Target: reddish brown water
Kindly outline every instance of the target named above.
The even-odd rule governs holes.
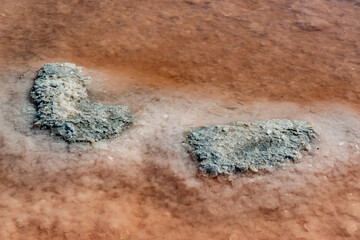
[[[360,2],[349,0],[276,1],[236,0],[177,0],[124,1],[120,0],[87,1],[77,0],[0,0],[0,239],[299,239],[360,239]],[[322,137],[319,148],[297,164],[254,175],[237,176],[231,179],[209,179],[200,175],[182,145],[183,132],[200,125],[268,119],[285,118],[311,121]],[[94,100],[108,104],[127,104],[136,116],[138,123],[118,139],[96,143],[92,146],[68,145],[44,131],[31,129],[34,109],[29,100],[29,92],[37,71],[45,62],[68,61],[82,66],[94,79],[88,90]]]

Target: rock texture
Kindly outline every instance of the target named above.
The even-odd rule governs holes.
[[[317,135],[310,123],[302,121],[278,120],[272,120],[252,122],[238,122],[233,125],[216,125],[197,129],[191,132],[187,137],[187,142],[190,147],[190,151],[199,164],[199,168],[205,173],[214,176],[221,174],[233,174],[239,172],[246,172],[250,171],[257,172],[258,170],[281,165],[285,163],[295,162],[302,156],[302,152],[311,150],[311,146],[317,139]]]
[[[43,128],[48,129],[54,134],[62,137],[69,142],[94,142],[105,138],[109,138],[117,135],[130,126],[135,120],[126,106],[105,106],[99,103],[94,103],[89,100],[86,88],[86,85],[91,81],[90,77],[83,74],[80,67],[70,63],[48,63],[43,66],[38,73],[38,76],[34,83],[33,89],[30,96],[37,107],[37,113],[34,125]]]

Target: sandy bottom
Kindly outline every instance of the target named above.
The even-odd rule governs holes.
[[[167,239],[255,239],[294,239],[301,240],[360,239],[360,36],[359,1],[321,0],[240,1],[236,0],[151,0],[147,1],[119,0],[86,1],[78,0],[1,0],[0,16],[0,239]],[[283,118],[311,121],[320,135],[320,144],[298,163],[256,174],[239,175],[231,178],[208,178],[201,175],[182,144],[185,130],[205,125],[270,119]],[[107,104],[127,104],[137,119],[136,125],[116,139],[103,141],[91,145],[69,144],[45,131],[33,129],[32,125],[35,109],[29,98],[29,93],[38,70],[45,62],[69,61],[85,67],[86,72],[94,78],[88,89],[92,100]]]
[[[360,140],[360,125],[358,113],[346,106],[322,102],[302,106],[293,103],[262,101],[239,104],[213,100],[184,93],[184,88],[172,92],[141,86],[122,86],[121,91],[127,90],[125,94],[118,94],[113,85],[115,81],[105,74],[93,71],[86,71],[95,77],[89,90],[94,100],[109,104],[129,104],[137,119],[135,126],[117,139],[99,142],[93,145],[68,145],[59,138],[49,136],[47,131],[31,129],[34,107],[28,100],[28,93],[32,83],[32,74],[25,75],[8,89],[2,91],[1,116],[1,193],[0,197],[1,215],[0,222],[2,226],[0,233],[3,239],[53,239],[57,238],[80,239],[299,239],[317,239],[342,238],[359,236],[360,196],[359,168]],[[182,144],[184,131],[203,125],[270,119],[283,118],[311,121],[321,136],[321,141],[316,149],[299,163],[264,173],[241,175],[231,178],[208,179],[200,174]]]

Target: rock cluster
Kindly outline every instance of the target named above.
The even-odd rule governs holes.
[[[302,121],[294,121],[282,119],[254,122],[238,122],[232,125],[217,125],[195,129],[186,138],[189,149],[192,155],[198,163],[200,168],[204,173],[212,176],[232,174],[239,172],[257,171],[291,162],[295,162],[302,156],[303,152],[311,150],[312,145],[317,139],[317,135],[310,123]],[[37,108],[37,113],[34,125],[43,128],[48,129],[54,134],[60,136],[68,142],[93,142],[115,136],[131,126],[136,121],[126,106],[105,106],[99,103],[94,103],[89,100],[86,88],[91,78],[83,74],[80,67],[70,63],[48,63],[41,68],[30,95]]]
[[[109,138],[115,136],[123,131],[133,124],[135,120],[126,106],[105,106],[99,103],[93,103],[88,98],[86,86],[91,80],[90,76],[85,76],[82,72],[80,67],[70,63],[48,63],[41,68],[35,81],[30,95],[37,108],[37,113],[34,125],[42,128],[49,129],[53,134],[58,135],[70,143],[75,142],[94,142],[105,138]]]
[[[295,162],[301,157],[303,152],[311,150],[311,146],[317,139],[317,135],[310,123],[302,121],[294,121],[282,119],[271,120],[251,122],[238,122],[233,125],[216,125],[197,129],[191,132],[187,137],[187,142],[190,148],[190,151],[204,173],[214,176],[222,174],[226,175],[241,172],[246,172],[250,171],[257,172],[258,170],[281,165],[285,163]]]

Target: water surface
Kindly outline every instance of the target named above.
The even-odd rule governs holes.
[[[360,2],[348,0],[280,1],[153,0],[143,1],[21,0],[17,1],[1,0],[0,18],[0,238],[5,239],[296,239],[360,239],[360,166],[359,161],[360,59]],[[270,119],[285,118],[311,121],[321,135],[320,145],[299,163],[263,173],[225,178],[210,179],[201,175],[182,144],[184,131],[203,125]],[[84,67],[85,72],[93,77],[89,92],[92,99],[105,104],[127,104],[138,120],[136,125],[117,139],[99,142],[93,145],[67,145],[63,140],[31,127],[35,109],[28,96],[37,71],[45,62],[71,62]]]

